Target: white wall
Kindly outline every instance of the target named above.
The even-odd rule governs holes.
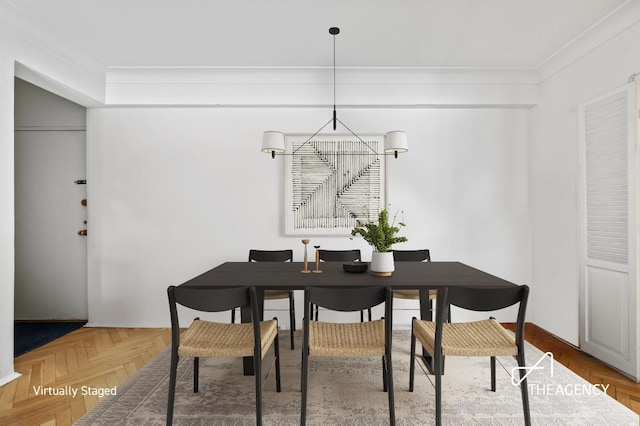
[[[284,237],[282,232],[283,176],[282,157],[274,160],[259,150],[263,130],[277,129],[290,133],[311,133],[331,116],[329,108],[154,108],[90,108],[87,126],[89,221],[89,325],[132,326],[168,326],[166,286],[180,283],[227,260],[245,261],[249,248],[293,248],[296,261],[301,259],[303,249],[298,237]],[[407,248],[430,247],[433,260],[459,260],[517,283],[530,283],[530,237],[527,188],[529,139],[529,109],[445,109],[347,109],[337,112],[342,120],[358,133],[382,133],[394,129],[405,129],[410,136],[410,151],[396,160],[390,159],[388,170],[390,208],[405,210]],[[360,248],[368,261],[371,251],[363,241],[340,237],[312,238],[313,243],[328,248]],[[286,327],[286,314],[278,316]]]
[[[14,279],[14,190],[13,184],[14,172],[13,161],[14,157],[13,134],[13,62],[0,53],[0,290],[4,296],[0,300],[0,384],[14,377],[13,363],[14,333],[13,323]]]
[[[22,37],[19,32],[0,29],[0,290],[3,296],[0,300],[0,384],[15,377],[13,366],[14,277],[14,134],[14,76],[28,74],[32,77],[30,81],[37,78],[52,91],[87,101],[104,98],[104,70],[97,67],[84,68],[75,64],[63,55],[46,50],[34,43],[34,37]]]
[[[579,103],[626,84],[630,74],[640,71],[640,25],[635,24],[541,83],[538,105],[532,109],[530,196],[532,227],[532,280],[534,290],[531,294],[531,313],[529,320],[574,344],[578,344],[578,264],[577,185],[578,139],[577,107]]]
[[[43,128],[50,129],[62,128],[83,129],[86,127],[86,108],[19,78],[15,78],[15,101],[14,120],[15,128],[43,130]]]

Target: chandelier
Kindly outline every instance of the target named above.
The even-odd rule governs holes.
[[[277,155],[302,155],[297,153],[303,146],[307,144],[331,123],[335,132],[338,123],[343,126],[346,130],[366,146],[371,151],[371,155],[381,155],[337,117],[336,108],[336,73],[335,54],[336,50],[335,45],[335,36],[340,33],[340,29],[336,27],[330,27],[329,32],[333,37],[333,113],[331,118],[302,144],[290,153],[286,152],[284,133],[279,131],[264,131],[261,152],[270,153],[273,159]],[[384,155],[389,155],[393,154],[395,158],[401,153],[408,151],[407,136],[404,131],[396,130],[385,133],[384,142]],[[341,155],[349,155],[349,153],[341,153]],[[362,156],[362,153],[357,154]]]

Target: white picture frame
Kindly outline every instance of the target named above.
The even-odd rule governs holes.
[[[285,190],[284,205],[285,235],[296,236],[335,235],[348,236],[357,222],[377,221],[378,214],[386,204],[386,163],[383,151],[384,135],[364,135],[359,138],[353,135],[318,134],[310,140],[311,135],[297,134],[285,135],[286,152],[292,155],[285,155],[285,165],[284,182]]]

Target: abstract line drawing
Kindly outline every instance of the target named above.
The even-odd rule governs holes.
[[[385,204],[385,156],[376,154],[382,149],[384,135],[362,136],[362,141],[351,135],[316,135],[311,141],[307,142],[309,135],[290,135],[285,137],[288,151],[296,154],[287,156],[285,162],[285,231],[287,235],[348,235],[357,222],[376,220],[379,212]]]

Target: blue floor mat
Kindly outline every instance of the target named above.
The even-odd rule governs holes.
[[[87,321],[77,322],[55,321],[52,322],[46,321],[40,322],[14,322],[14,358],[54,340],[75,330],[85,325]]]

